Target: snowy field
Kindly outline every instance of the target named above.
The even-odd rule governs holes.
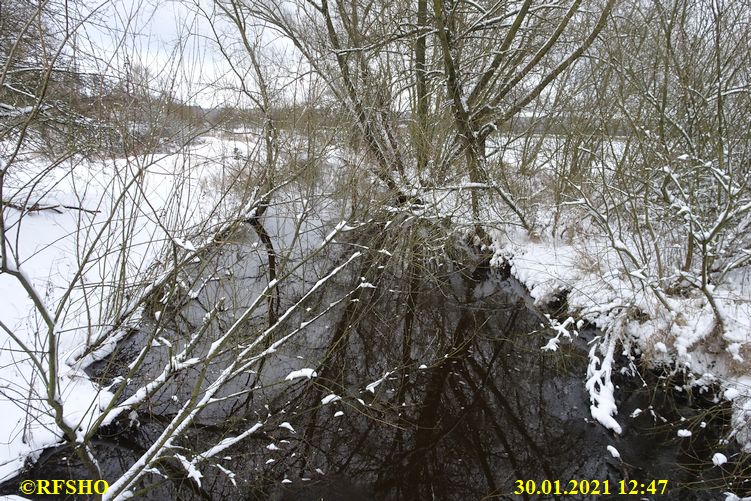
[[[0,412],[6,424],[0,444],[0,480],[11,478],[46,448],[62,442],[63,434],[58,418],[83,441],[104,408],[112,404],[112,394],[93,383],[84,371],[89,364],[110,354],[130,323],[138,321],[137,300],[161,275],[175,256],[184,256],[211,242],[205,237],[242,214],[247,204],[220,190],[229,168],[250,151],[242,130],[231,140],[207,136],[175,153],[99,161],[71,158],[51,167],[41,156],[28,155],[16,160],[8,172],[3,199],[13,204],[4,211],[5,250],[8,267],[18,275],[0,274],[0,341]],[[493,264],[509,263],[512,275],[525,285],[536,304],[543,306],[565,296],[571,318],[561,322],[551,320],[556,336],[539,349],[554,350],[586,322],[599,328],[602,334],[592,343],[588,373],[581,376],[591,398],[591,415],[604,426],[620,434],[623,416],[619,416],[611,376],[614,370],[633,372],[636,368],[615,366],[618,349],[628,356],[643,354],[652,365],[685,367],[693,386],[720,385],[723,398],[733,403],[733,437],[746,452],[751,452],[751,376],[747,375],[751,350],[751,269],[739,268],[714,290],[726,323],[720,342],[710,342],[714,328],[713,311],[702,295],[667,296],[668,309],[645,284],[646,277],[626,268],[608,240],[593,230],[565,239],[506,229],[492,231]],[[452,224],[470,225],[473,219],[467,215],[468,190],[486,188],[480,185],[461,184],[416,192],[427,204],[412,208],[415,217],[435,219],[452,218]],[[50,405],[50,351],[56,352],[55,393],[64,404],[62,416]],[[313,377],[311,368],[287,378]]]
[[[42,156],[28,155],[17,158],[6,174],[3,199],[14,205],[4,211],[5,255],[10,269],[15,269],[40,301],[36,305],[17,277],[0,273],[0,347],[0,411],[4,424],[0,441],[0,481],[16,475],[28,459],[36,459],[43,449],[58,443],[63,435],[48,402],[50,329],[57,355],[57,393],[64,404],[61,419],[82,436],[113,396],[90,381],[84,370],[92,362],[109,354],[127,325],[117,325],[116,320],[136,321],[139,315],[133,311],[134,298],[166,267],[163,261],[175,252],[196,250],[189,236],[206,234],[237,211],[237,201],[223,195],[216,184],[239,151],[247,152],[247,143],[204,137],[177,153],[97,161],[72,158],[52,166]]]

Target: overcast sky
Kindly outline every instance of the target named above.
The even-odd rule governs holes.
[[[98,54],[97,60],[88,60],[87,64],[91,70],[112,75],[122,75],[129,64],[144,66],[155,79],[154,87],[174,84],[173,91],[181,98],[206,106],[218,106],[229,100],[237,100],[236,93],[221,92],[220,88],[229,84],[225,77],[229,75],[227,63],[217,50],[210,23],[194,3],[173,1],[137,0],[113,0],[108,2],[96,4],[95,15],[89,17],[80,32],[84,35],[78,39],[90,39],[92,46],[83,50]],[[202,0],[203,6],[210,13],[211,2]],[[88,4],[88,13],[92,13],[92,4]]]

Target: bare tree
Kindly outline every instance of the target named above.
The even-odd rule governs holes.
[[[686,288],[700,290],[714,311],[716,343],[722,343],[724,315],[712,292],[731,271],[748,263],[747,241],[751,196],[749,192],[748,129],[745,117],[748,110],[748,62],[747,4],[700,2],[658,2],[648,5],[624,5],[612,27],[613,33],[597,52],[591,71],[604,76],[582,95],[600,105],[599,117],[612,117],[627,134],[601,143],[592,153],[598,175],[573,197],[583,196],[584,205],[608,234],[613,245],[625,260],[623,265],[656,294],[669,310],[665,296]],[[613,131],[605,129],[606,137],[613,138]],[[606,118],[601,127],[613,126]]]
[[[535,6],[532,2],[432,2],[417,2],[416,11],[412,5],[396,2],[294,2],[279,4],[235,2],[216,2],[224,12],[244,22],[238,26],[240,32],[261,22],[274,27],[284,37],[290,40],[305,57],[312,70],[324,77],[338,100],[345,105],[364,140],[372,162],[371,170],[391,191],[404,192],[418,179],[442,182],[449,175],[467,176],[470,183],[488,183],[528,230],[533,224],[505,185],[495,182],[488,171],[486,144],[502,126],[536,100],[558,76],[585,52],[601,31],[615,2],[585,9],[576,1]],[[472,190],[472,212],[476,221],[480,212],[476,191]],[[400,134],[405,128],[413,133]]]

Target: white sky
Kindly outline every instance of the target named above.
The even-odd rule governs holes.
[[[238,93],[220,90],[236,82],[227,82],[227,77],[232,77],[225,59],[218,51],[210,23],[199,10],[196,2],[200,1],[207,12],[211,12],[211,0],[197,0],[193,2],[147,0],[111,0],[97,5],[96,14],[87,21],[78,40],[88,39],[94,47],[83,47],[82,51],[99,54],[97,61],[89,60],[84,64],[93,71],[113,75],[122,75],[129,64],[146,67],[154,79],[153,88],[172,87],[178,98],[208,107],[225,104],[238,105]],[[89,13],[93,4],[88,3]]]

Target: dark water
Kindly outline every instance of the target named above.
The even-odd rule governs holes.
[[[724,449],[717,445],[727,423],[727,413],[711,404],[713,395],[674,389],[682,382],[640,369],[640,375],[616,375],[622,435],[618,437],[592,421],[585,387],[587,343],[596,333],[586,332],[554,353],[540,350],[552,334],[540,325],[545,321],[522,288],[500,271],[488,269],[473,249],[436,240],[434,233],[406,224],[396,232],[365,230],[340,243],[338,249],[301,269],[279,295],[280,309],[295,301],[311,273],[318,276],[356,248],[369,248],[355,267],[340,275],[305,306],[314,312],[339,299],[365,280],[376,288],[361,287],[251,372],[229,384],[223,395],[239,394],[203,413],[179,444],[187,457],[260,421],[263,429],[201,466],[202,486],[188,480],[177,462],[163,461],[159,474],[144,475],[139,495],[145,499],[279,500],[566,499],[720,499],[737,465],[711,466],[711,453]],[[177,344],[218,296],[232,297],[224,326],[260,287],[266,270],[263,250],[242,240],[224,248],[214,259],[224,278],[209,282],[197,297],[171,313],[169,337]],[[114,479],[146,450],[190,392],[190,381],[197,373],[188,372],[139,409],[137,426],[126,418],[102,432],[94,445],[107,479]],[[544,479],[559,480],[565,490],[571,479],[609,481],[612,495],[537,496],[513,494],[518,480],[534,480],[539,487]],[[66,448],[48,450],[23,478],[78,478],[87,476]],[[619,480],[643,482],[668,479],[667,495],[616,496]],[[117,359],[128,360],[149,336],[148,320],[141,333],[129,338],[115,358],[96,368],[110,378],[117,373]],[[155,350],[141,376],[145,382],[160,371],[165,359]],[[299,368],[315,368],[318,377],[284,382],[285,374]],[[268,319],[262,311],[247,328],[249,339]],[[17,480],[4,483],[1,493],[17,493]],[[677,439],[677,428],[692,428],[691,439]],[[193,284],[210,275],[204,270],[196,270]],[[321,400],[332,393],[342,399],[323,405]],[[622,458],[613,458],[606,446],[616,446]],[[628,416],[637,408],[644,411],[634,419]],[[294,317],[290,325],[306,317]]]

